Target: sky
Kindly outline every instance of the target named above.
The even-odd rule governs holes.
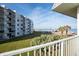
[[[59,13],[52,10],[53,3],[17,3],[15,4],[11,3],[7,4],[9,3],[5,4],[0,4],[0,5],[4,5],[8,8],[14,10],[16,10],[16,12],[25,16],[29,18],[33,21],[34,27],[34,29],[55,29],[61,26],[68,25],[72,27],[70,28],[76,29],[77,25],[76,27],[77,24],[76,19],[65,15]]]

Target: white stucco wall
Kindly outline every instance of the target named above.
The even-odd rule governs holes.
[[[15,36],[22,36],[23,35],[23,31],[20,29],[22,28],[21,24],[22,24],[20,15],[18,14],[16,14],[15,25]],[[20,26],[17,25],[18,23],[19,25]],[[19,20],[19,21],[18,22],[18,20]],[[18,33],[19,33],[19,34],[18,35]]]

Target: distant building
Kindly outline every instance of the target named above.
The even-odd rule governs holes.
[[[33,23],[30,19],[25,17],[22,15],[16,13],[16,11],[14,11],[5,7],[3,4],[1,7],[0,5],[0,40],[13,38],[16,37],[25,35],[30,34],[33,32]]]
[[[17,14],[16,13],[15,22],[15,36],[20,36],[24,35],[25,31],[25,17],[21,15]]]
[[[28,18],[26,18],[25,23],[25,34],[31,34],[33,31],[33,22]]]

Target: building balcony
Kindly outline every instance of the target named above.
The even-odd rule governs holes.
[[[4,23],[4,21],[0,21],[0,25],[1,27]]]
[[[0,26],[0,31],[3,31],[4,29],[4,28]]]
[[[9,27],[8,31],[11,32],[15,32],[15,29],[10,29]]]
[[[15,14],[13,15],[9,15],[8,13],[7,17],[11,18],[15,18]]]
[[[3,32],[5,31],[0,29],[0,34],[3,33],[5,33]]]
[[[14,23],[16,22],[12,20],[14,19],[6,21],[9,23]]]
[[[21,54],[26,52],[27,54],[25,55],[30,56],[30,54],[31,52],[33,56],[78,56],[79,54],[78,50],[79,52],[78,48],[79,49],[78,47],[79,45],[77,44],[79,39],[79,36],[75,35],[77,36],[71,36],[73,37],[66,38],[59,40],[51,42],[44,44],[39,45],[26,48],[24,48],[12,51],[1,53],[0,52],[0,56],[4,56],[17,55],[17,54],[21,56],[23,55]]]
[[[9,24],[7,25],[12,27],[15,26],[15,23],[10,23],[12,22],[6,24]]]

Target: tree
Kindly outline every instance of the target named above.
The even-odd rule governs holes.
[[[72,28],[68,25],[66,25],[65,27],[64,25],[65,32],[66,30],[66,35],[68,35],[68,31]]]
[[[58,28],[58,29],[61,33],[62,36],[63,34],[63,33],[65,30],[63,26],[61,27]]]

